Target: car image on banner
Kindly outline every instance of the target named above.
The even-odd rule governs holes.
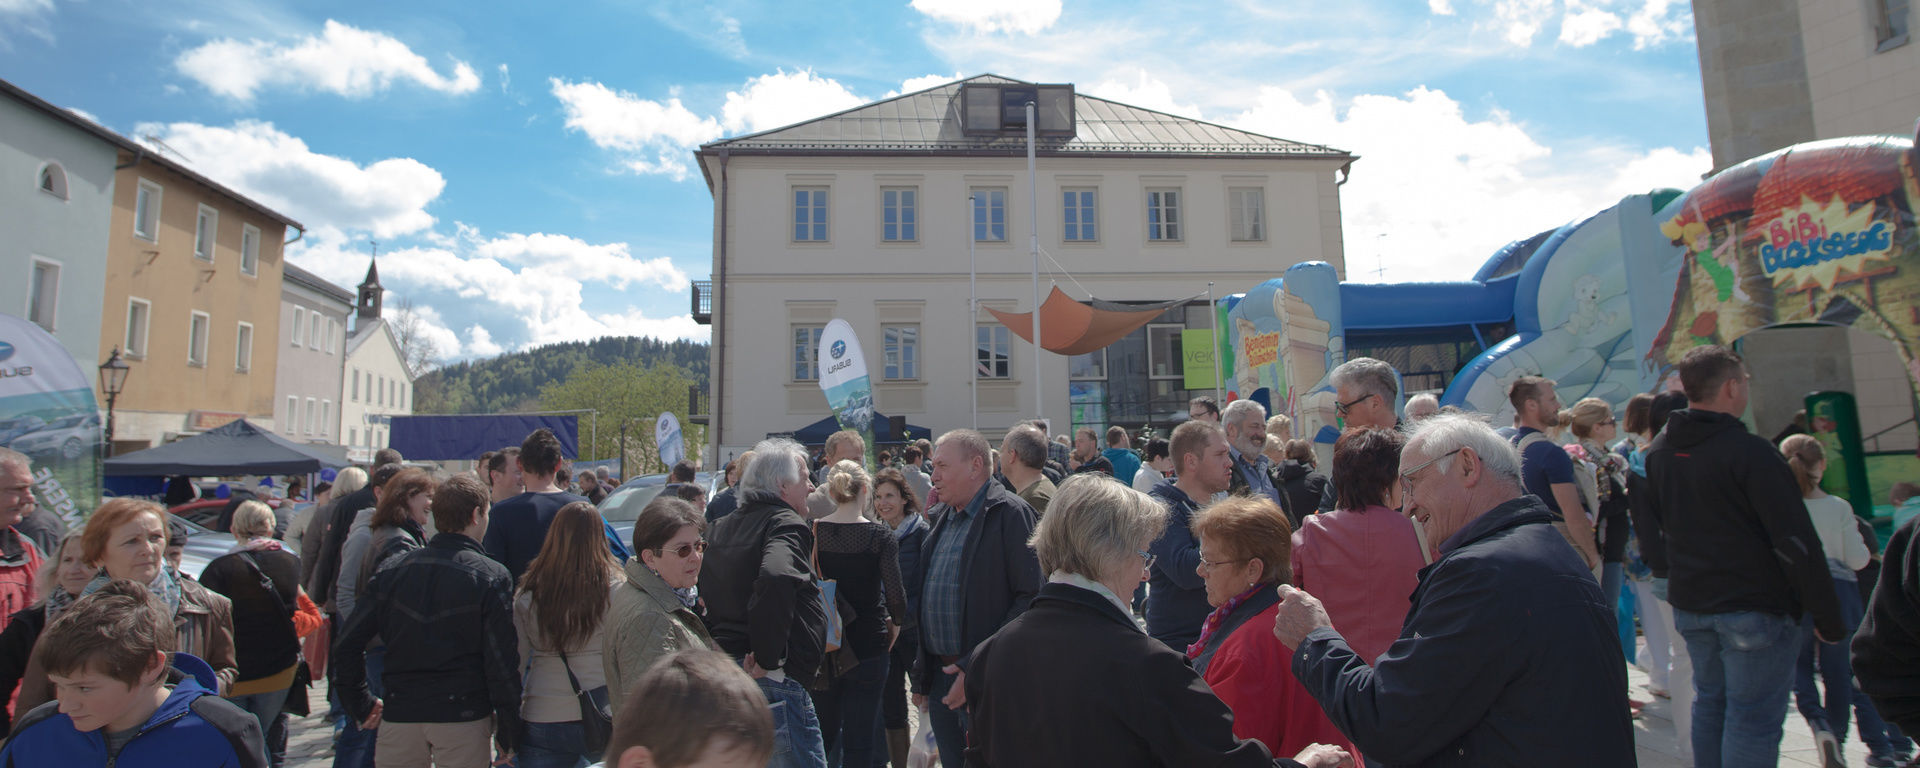
[[[101,491],[100,472],[101,422],[89,376],[54,337],[38,326],[16,316],[0,313],[0,444],[29,455],[32,462],[34,491],[39,504],[61,516],[70,528],[78,526],[98,505]]]

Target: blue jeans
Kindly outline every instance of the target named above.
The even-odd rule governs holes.
[[[942,768],[965,768],[964,749],[966,745],[966,734],[969,728],[966,712],[949,709],[942,701],[949,691],[955,679],[953,675],[935,669],[929,689],[928,702],[929,716],[939,750]]]
[[[268,751],[272,751],[272,740],[266,736],[272,733],[274,724],[278,721],[289,692],[289,688],[276,691],[246,695],[229,698],[231,702],[255,716],[260,725],[264,741],[268,746]],[[277,765],[278,761],[272,763]]]
[[[873,760],[876,726],[879,722],[881,699],[889,668],[888,656],[884,653],[861,661],[835,681],[828,690],[813,692],[823,736],[824,750],[830,765],[868,768]]]
[[[1799,655],[1794,686],[1795,700],[1800,713],[1815,729],[1828,730],[1841,742],[1845,741],[1851,711],[1858,716],[1861,740],[1873,756],[1888,756],[1911,749],[1911,742],[1900,736],[1881,719],[1871,701],[1854,683],[1850,665],[1850,642],[1822,643],[1816,639],[1810,615],[1802,620]],[[1860,622],[1864,611],[1856,583],[1835,578],[1836,591],[1844,625],[1850,635]],[[1825,687],[1824,703],[1815,682],[1815,666]]]
[[[582,768],[598,761],[599,753],[588,751],[584,730],[579,721],[557,723],[526,722],[523,742],[516,754],[515,765],[519,768]]]
[[[1712,614],[1699,614],[1675,608],[1676,625],[1683,637],[1693,664],[1696,698],[1693,706],[1692,743],[1697,768],[1770,768],[1777,764],[1788,693],[1792,683],[1794,663],[1799,651],[1798,623],[1794,618],[1753,611]]]
[[[357,722],[351,722],[351,714],[345,715],[349,721],[336,738],[333,768],[375,768],[375,747],[378,734],[377,729],[362,730]],[[383,678],[385,646],[368,647],[365,652],[366,680],[370,695],[379,698],[385,695]]]
[[[823,768],[827,765],[820,726],[809,693],[802,684],[792,680],[777,681],[770,678],[762,678],[756,681],[769,703],[775,728],[774,754],[767,768]]]

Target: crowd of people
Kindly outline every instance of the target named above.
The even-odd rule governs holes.
[[[1628,658],[1648,668],[1647,696],[1670,697],[1686,757],[1700,767],[1775,765],[1790,692],[1831,767],[1853,723],[1874,767],[1912,764],[1909,731],[1920,727],[1912,661],[1920,650],[1920,563],[1905,525],[1877,567],[1874,532],[1819,486],[1827,461],[1819,440],[1794,434],[1776,445],[1745,430],[1751,377],[1731,349],[1702,346],[1679,364],[1677,390],[1633,397],[1621,414],[1593,397],[1563,407],[1552,381],[1528,375],[1510,384],[1514,423],[1501,429],[1417,395],[1399,412],[1399,375],[1385,362],[1359,357],[1329,375],[1342,427],[1328,457],[1255,401],[1196,398],[1172,432],[1139,441],[1121,426],[1050,439],[1045,421],[1014,425],[995,446],[973,429],[886,450],[870,471],[858,433],[835,433],[816,457],[791,439],[768,439],[727,463],[711,500],[685,464],[622,536],[597,509],[620,479],[568,468],[550,431],[478,458],[473,472],[437,477],[383,450],[370,467],[344,469],[289,523],[258,499],[236,500],[218,525],[234,543],[196,577],[180,572],[168,508],[139,498],[107,499],[79,531],[38,530],[27,456],[0,451],[0,685],[11,698],[0,765],[279,765],[310,685],[326,687],[338,766],[907,766],[918,708],[939,765],[1628,766],[1636,763]],[[1631,593],[1645,650],[1618,609]]]

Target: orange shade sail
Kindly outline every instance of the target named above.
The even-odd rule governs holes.
[[[1087,303],[1073,300],[1055,286],[1041,306],[1041,348],[1062,355],[1079,355],[1102,349],[1152,321],[1167,309],[1186,304],[1199,296],[1153,304],[1122,304],[1094,299]],[[988,312],[1019,338],[1032,343],[1032,314],[1005,312],[987,308]]]

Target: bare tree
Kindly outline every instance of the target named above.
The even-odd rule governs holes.
[[[403,361],[411,375],[417,379],[439,365],[443,354],[425,332],[424,324],[415,311],[410,297],[402,299],[398,306],[393,309],[390,324],[402,351]]]

